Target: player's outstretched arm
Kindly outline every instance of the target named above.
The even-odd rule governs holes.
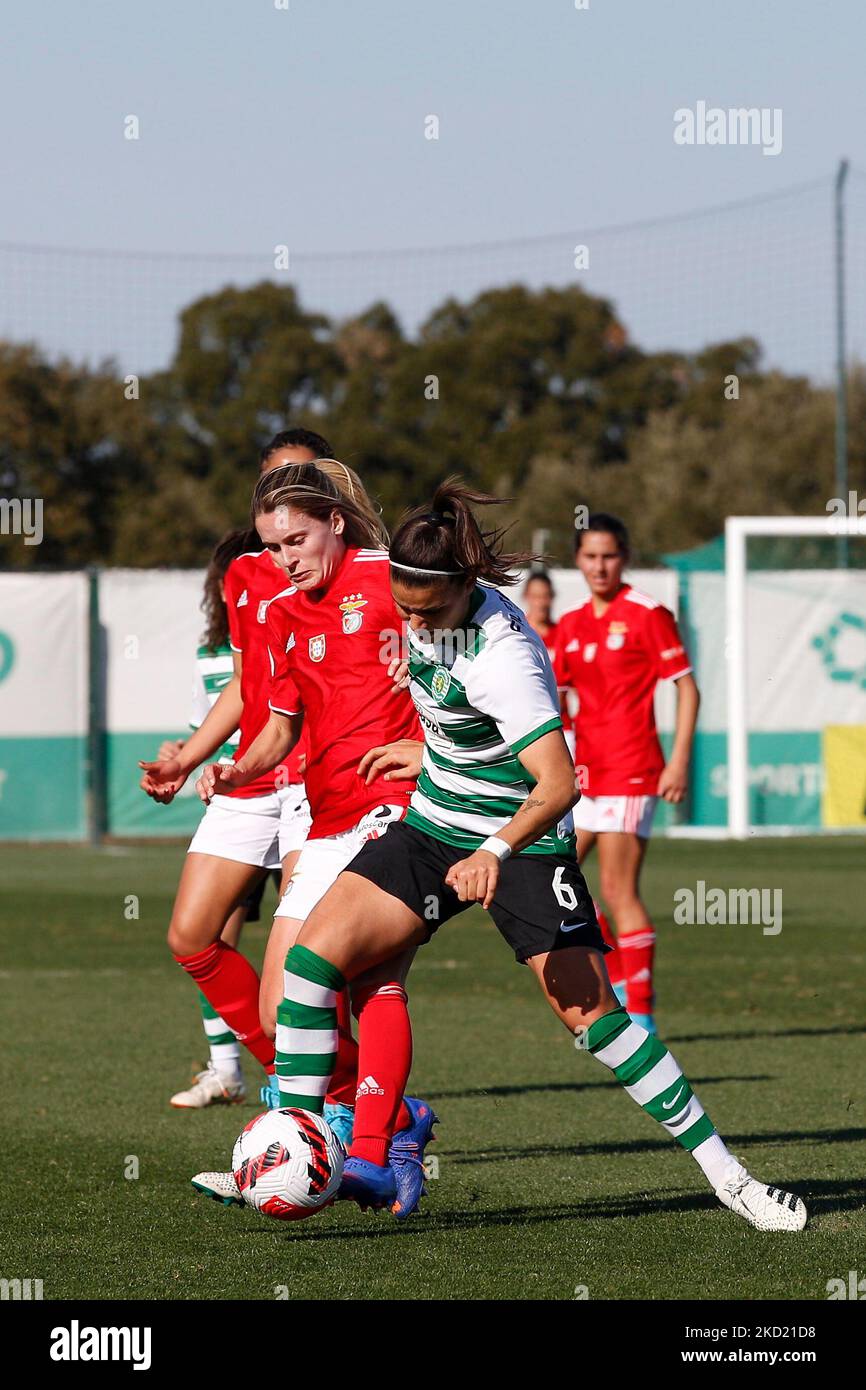
[[[151,762],[139,761],[143,773],[140,783],[141,790],[162,804],[170,802],[184,784],[192,771],[203,763],[226,742],[238,728],[243,707],[240,690],[239,658],[236,658],[236,673],[220,694],[202,724],[182,745],[174,756]]]
[[[300,738],[303,725],[303,713],[287,714],[272,711],[268,721],[242,758],[234,764],[212,764],[206,768],[196,783],[196,789],[201,799],[207,803],[212,797],[246,785],[265,773],[277,767],[292,750]]]

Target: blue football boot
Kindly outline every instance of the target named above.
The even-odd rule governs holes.
[[[406,1220],[417,1208],[421,1197],[426,1194],[423,1163],[426,1145],[434,1139],[433,1126],[438,1120],[430,1105],[422,1100],[406,1096],[403,1100],[412,1118],[412,1125],[394,1134],[387,1159],[396,1181],[396,1198],[390,1209],[397,1220]]]
[[[397,1194],[397,1186],[395,1176],[390,1166],[381,1167],[361,1158],[349,1156],[345,1162],[338,1198],[354,1200],[363,1209],[380,1209],[390,1205],[395,1201]]]

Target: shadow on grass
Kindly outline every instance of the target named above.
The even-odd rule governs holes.
[[[455,1090],[436,1090],[425,1092],[425,1098],[431,1101],[462,1098],[472,1099],[495,1098],[535,1093],[578,1092],[595,1090],[606,1085],[619,1088],[619,1083],[609,1074],[601,1072],[593,1082],[557,1082],[479,1087]],[[774,1075],[752,1074],[746,1076],[690,1077],[690,1082],[694,1087],[731,1082],[750,1082],[775,1080]]]
[[[589,1198],[579,1202],[535,1206],[516,1205],[503,1208],[455,1211],[435,1211],[401,1224],[384,1217],[372,1218],[369,1227],[303,1225],[286,1234],[290,1239],[302,1241],[384,1240],[455,1231],[481,1230],[505,1226],[520,1226],[602,1219],[640,1218],[661,1214],[682,1215],[694,1212],[721,1213],[722,1209],[712,1194],[705,1190],[700,1192],[669,1191],[651,1196],[641,1193],[616,1197]],[[866,1203],[866,1180],[842,1181],[804,1178],[795,1185],[809,1205],[811,1219],[833,1213],[861,1209]],[[272,1238],[274,1230],[256,1225],[243,1231],[243,1238]]]
[[[665,1033],[663,1039],[665,1045],[678,1043],[711,1041],[726,1042],[737,1040],[766,1039],[787,1039],[797,1037],[819,1037],[843,1035],[861,1035],[866,1033],[866,1024],[820,1028],[791,1028],[785,1029],[691,1034]]]
[[[489,1147],[479,1151],[439,1149],[439,1156],[456,1165],[469,1165],[492,1162],[563,1156],[616,1156],[671,1151],[671,1142],[667,1137],[656,1140],[648,1139],[593,1143],[546,1144],[520,1147],[516,1146]],[[734,1133],[725,1135],[725,1142],[735,1153],[740,1146],[756,1146],[762,1144],[782,1144],[806,1142],[835,1143],[851,1143],[866,1140],[866,1128],[835,1130]]]

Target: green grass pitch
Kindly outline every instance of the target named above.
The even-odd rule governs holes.
[[[2,1277],[42,1278],[45,1298],[248,1299],[303,1298],[508,1299],[640,1298],[825,1299],[827,1279],[866,1274],[866,1069],[864,1065],[866,881],[862,838],[731,843],[657,841],[650,850],[644,892],[658,926],[658,1025],[721,1132],[758,1177],[794,1187],[810,1205],[811,1222],[802,1235],[761,1235],[717,1206],[695,1165],[563,1031],[479,908],[447,927],[420,954],[409,982],[416,1048],[411,1090],[430,1099],[439,1113],[438,1170],[422,1215],[405,1225],[340,1204],[307,1222],[288,1226],[200,1198],[187,1181],[197,1169],[225,1166],[233,1140],[259,1104],[186,1113],[170,1110],[168,1099],[206,1054],[192,986],[170,959],[163,938],[183,853],[180,847],[0,847],[4,1129]],[[673,892],[700,879],[711,886],[782,887],[783,930],[769,937],[757,926],[676,926]],[[246,950],[259,963],[267,922],[246,929]],[[251,1098],[258,1095],[257,1067],[245,1062]],[[124,915],[129,894],[139,899],[139,919]]]

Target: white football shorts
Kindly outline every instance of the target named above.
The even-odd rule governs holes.
[[[641,838],[649,838],[658,797],[654,796],[604,796],[590,797],[584,794],[572,810],[575,829],[598,833],[609,832],[632,833]]]
[[[311,822],[310,809],[302,782],[278,789],[266,795],[247,798],[217,794],[210,802],[189,846],[188,852],[201,853],[269,869],[279,869],[285,854],[303,847]]]
[[[390,824],[403,819],[406,806],[382,805],[364,814],[356,825],[334,835],[306,840],[284,894],[276,910],[275,916],[302,921],[306,919],[342,871],[347,867],[366,841],[377,838],[386,832]]]

